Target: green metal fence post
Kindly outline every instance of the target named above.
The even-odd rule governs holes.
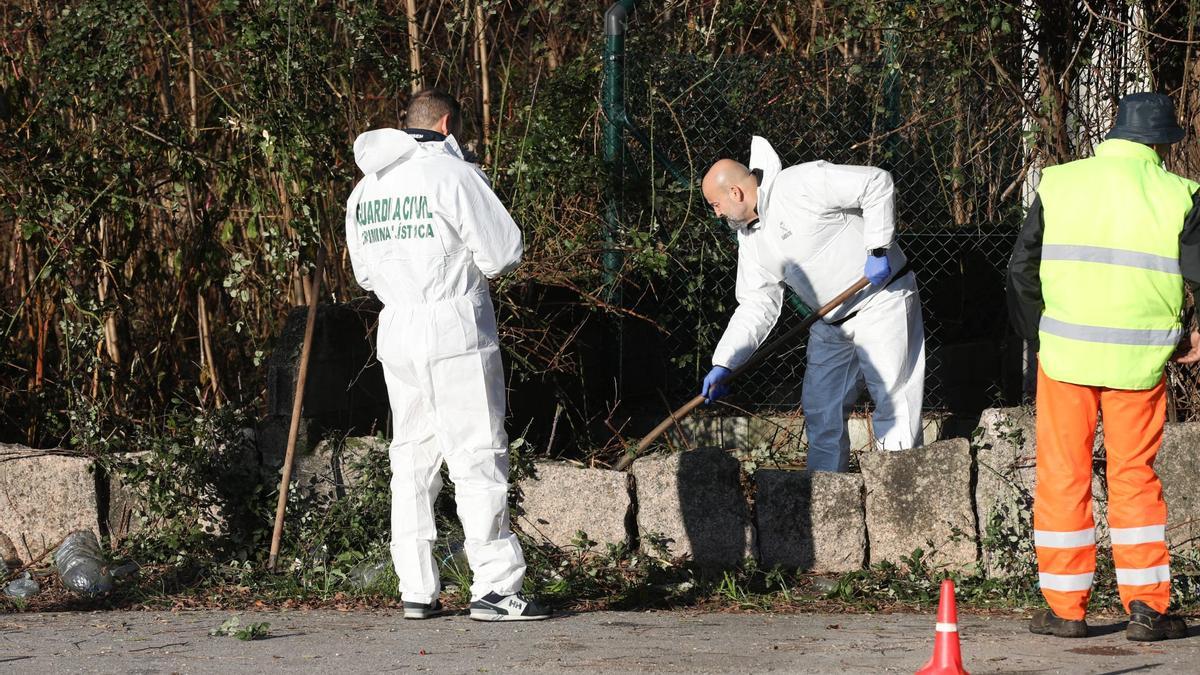
[[[606,226],[603,245],[602,262],[606,301],[618,306],[622,303],[620,272],[624,261],[619,245],[619,236],[622,217],[622,201],[624,197],[624,171],[625,85],[625,36],[628,15],[633,11],[634,0],[620,0],[609,7],[605,15],[605,45],[603,57],[604,78],[602,95],[603,157],[609,176],[605,205]],[[621,398],[624,359],[623,344],[623,319],[618,315],[613,317],[611,363],[617,400]]]
[[[886,128],[888,132],[893,132],[899,127],[901,118],[900,103],[900,92],[898,56],[898,38],[896,30],[890,28],[883,31],[884,47],[883,51],[885,66],[885,71],[883,85],[883,94],[886,113]],[[895,157],[898,151],[899,139],[897,133],[889,133],[884,142],[886,167],[889,170],[894,167]]]
[[[605,31],[603,103],[603,157],[610,175],[606,205],[606,218],[605,249],[603,254],[604,280],[610,301],[619,301],[620,292],[616,279],[623,262],[617,239],[620,227],[621,214],[620,203],[624,179],[624,147],[623,136],[625,113],[624,86],[625,35],[628,15],[634,10],[634,0],[620,0],[609,7],[605,15]]]

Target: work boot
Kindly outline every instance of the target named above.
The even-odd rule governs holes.
[[[1082,638],[1087,636],[1088,628],[1086,620],[1070,620],[1059,617],[1050,609],[1035,610],[1028,627],[1032,633],[1043,635],[1051,635],[1063,638]]]
[[[1130,603],[1130,616],[1126,631],[1126,636],[1129,640],[1146,642],[1184,638],[1187,634],[1187,626],[1183,619],[1174,615],[1157,612],[1141,601],[1135,600]]]
[[[542,607],[535,601],[524,598],[522,594],[516,593],[509,595],[503,595],[495,592],[491,592],[481,598],[472,602],[470,606],[470,618],[479,621],[529,621],[546,619],[552,615],[552,611]]]
[[[403,601],[404,619],[428,619],[442,614],[444,609],[439,599],[435,598],[432,603],[420,603]]]

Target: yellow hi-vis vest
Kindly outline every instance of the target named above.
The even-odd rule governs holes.
[[[1115,138],[1097,145],[1094,157],[1044,169],[1038,192],[1043,206],[1044,233],[1040,273],[1045,308],[1039,327],[1041,367],[1049,377],[1063,382],[1120,389],[1144,390],[1156,386],[1162,380],[1164,365],[1180,340],[1183,285],[1179,262],[1179,237],[1198,184],[1166,171],[1152,147]]]

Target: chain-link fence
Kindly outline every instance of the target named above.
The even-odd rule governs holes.
[[[788,165],[819,159],[837,163],[877,165],[891,171],[896,185],[898,239],[913,264],[921,290],[927,337],[927,409],[972,409],[1021,396],[1021,342],[1009,336],[1004,299],[1004,271],[1021,216],[1020,199],[1024,163],[1021,112],[989,102],[982,83],[963,73],[909,71],[887,63],[864,63],[842,58],[790,59],[723,58],[654,54],[651,45],[639,44],[626,58],[625,104],[630,122],[619,192],[621,223],[632,224],[625,237],[657,244],[658,265],[627,265],[627,269],[657,270],[627,286],[622,302],[655,323],[627,321],[623,335],[622,398],[658,403],[694,395],[735,303],[736,243],[729,230],[713,218],[699,191],[700,176],[717,158],[730,157],[747,162],[751,135],[767,137]],[[801,339],[742,379],[732,401],[754,411],[798,407],[804,362]],[[794,298],[784,308],[776,333],[795,323],[803,309]]]

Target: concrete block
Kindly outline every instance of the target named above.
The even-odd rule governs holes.
[[[629,473],[608,470],[582,468],[564,462],[537,462],[535,466],[537,475],[517,483],[521,497],[518,524],[530,536],[544,540],[558,547],[570,547],[576,539],[577,532],[583,531],[602,551],[609,545],[628,544],[633,507]]]
[[[863,477],[857,474],[797,471],[761,470],[754,474],[756,486],[756,522],[761,566],[768,568],[778,565],[786,568],[821,573],[840,573],[861,569],[865,562],[867,537],[863,498]]]
[[[769,450],[771,456],[782,460],[778,466],[789,467],[802,466],[808,442],[806,421],[802,414],[784,416],[764,417],[752,417],[748,419],[748,436],[746,445],[737,446],[744,450]],[[855,455],[873,451],[873,428],[869,415],[857,414],[850,417],[847,423],[850,439],[851,452]],[[923,438],[932,443],[940,437],[944,419],[938,416],[931,416],[923,419]]]
[[[692,447],[730,449],[750,447],[751,441],[749,418],[737,416],[690,416],[679,423],[679,428],[683,431]]]
[[[10,536],[20,557],[27,561],[58,545],[65,536],[74,530],[90,530],[99,534],[99,522],[96,478],[91,468],[91,460],[79,457],[43,454],[38,450],[18,445],[0,444],[0,530]]]
[[[178,507],[172,511],[148,514],[137,484],[145,482],[147,478],[169,474],[175,470],[169,459],[151,452],[124,453],[114,458],[117,466],[104,473],[103,479],[107,489],[107,501],[101,505],[100,516],[107,519],[104,524],[111,537],[117,541],[136,535],[145,528],[156,528],[173,518],[187,519],[189,524],[194,517],[197,525],[209,534],[220,535],[227,533],[230,527],[223,509],[217,504],[211,503],[198,513],[193,510],[195,506],[191,502],[172,505],[159,504],[160,507]],[[232,464],[234,471],[244,472],[242,476],[223,474],[228,480],[216,481],[211,488],[218,497],[223,489],[239,489],[258,478],[260,469],[248,438],[239,461]],[[277,472],[274,479],[278,483]]]
[[[264,466],[277,472],[285,457],[290,426],[290,417],[272,415],[259,420],[255,430],[255,444]],[[302,417],[299,422],[296,444],[296,452],[300,454],[311,453],[319,440],[319,431],[311,421]]]
[[[924,416],[922,420],[923,440],[924,443],[932,443],[942,439],[942,434],[946,418],[941,416]]]
[[[108,473],[105,477],[108,486],[107,513],[103,514],[107,519],[106,526],[111,537],[117,540],[125,539],[139,531],[144,524],[144,505],[137,495],[136,487],[125,480],[119,471]],[[150,456],[149,451],[122,455],[118,460],[123,463],[138,463]]]
[[[941,568],[965,570],[974,566],[977,561],[975,516],[970,492],[972,459],[969,443],[963,438],[933,443],[923,448],[894,452],[873,452],[864,454],[861,459],[865,490],[866,517],[871,564],[885,561],[898,562],[918,548],[923,550],[931,564]]]
[[[870,418],[865,415],[853,415],[847,421],[851,453],[861,453],[871,451],[874,436]],[[806,433],[804,441],[807,446],[808,441]]]
[[[323,431],[335,430],[365,434],[384,427],[389,412],[388,401],[382,368],[375,355],[371,340],[371,326],[378,321],[377,309],[322,302],[318,307],[315,323],[304,398],[303,415]],[[267,361],[267,409],[270,416],[288,418],[291,414],[298,366],[307,316],[308,307],[296,307],[290,311]]]
[[[874,444],[875,438],[873,423],[869,415],[863,414],[850,417],[848,425],[850,439],[851,469],[852,471],[855,461],[861,462],[862,457],[867,454],[879,451]],[[940,438],[943,421],[941,418],[922,418],[922,444],[931,443]]]
[[[770,446],[789,443],[807,446],[809,441],[808,428],[801,413],[793,416],[769,417],[752,417],[748,419],[748,445],[738,447],[754,447],[764,443]],[[865,414],[855,414],[846,422],[850,432],[850,449],[859,452],[870,449],[874,431],[871,427],[871,418]],[[923,442],[927,444],[937,441],[941,437],[943,417],[926,417],[922,420]]]
[[[337,441],[323,440],[310,451],[297,453],[292,472],[292,481],[301,489],[323,497],[343,498],[348,490],[359,484],[362,479],[361,465],[372,454],[378,453],[379,457],[386,458],[390,441],[376,437],[350,437]],[[265,463],[277,483],[282,465],[282,457],[276,462]]]
[[[1032,539],[1032,516],[1033,498],[1036,485],[1036,420],[1032,406],[984,410],[974,439],[977,477],[974,499],[982,552],[982,569],[987,576],[1002,577],[1024,574],[1035,568],[1036,562]],[[1097,544],[1107,545],[1107,488],[1099,474],[1093,476],[1093,514],[1097,529]],[[1099,456],[1103,446],[1103,430],[1098,428],[1093,450],[1095,456]]]
[[[1032,408],[1007,408],[983,410],[975,438],[977,471],[975,495],[975,509],[982,545],[982,567],[985,574],[995,578],[1027,573],[1035,564],[1032,537],[1032,503],[1035,480],[1035,421]]]
[[[1196,481],[1200,473],[1200,423],[1166,424],[1163,441],[1155,467],[1162,483],[1168,514],[1168,526],[1166,534],[1171,552],[1175,554],[1200,548],[1200,496],[1196,489]]]
[[[748,449],[762,446],[779,449],[790,448],[796,448],[802,452],[805,439],[805,418],[801,415],[784,416],[752,417],[748,418]]]
[[[752,472],[763,469],[800,469],[804,467],[807,450],[803,442],[804,418],[800,416],[789,416],[785,417],[749,417],[748,422],[748,443],[733,454],[741,462],[745,471]]]
[[[740,482],[740,468],[737,461],[724,450],[710,448],[667,455],[653,455],[638,459],[631,466],[637,496],[637,526],[643,549],[649,553],[656,553],[647,541],[653,534],[666,537],[670,556],[689,556],[701,569],[726,569],[739,565],[755,552],[754,535],[748,507]]]

